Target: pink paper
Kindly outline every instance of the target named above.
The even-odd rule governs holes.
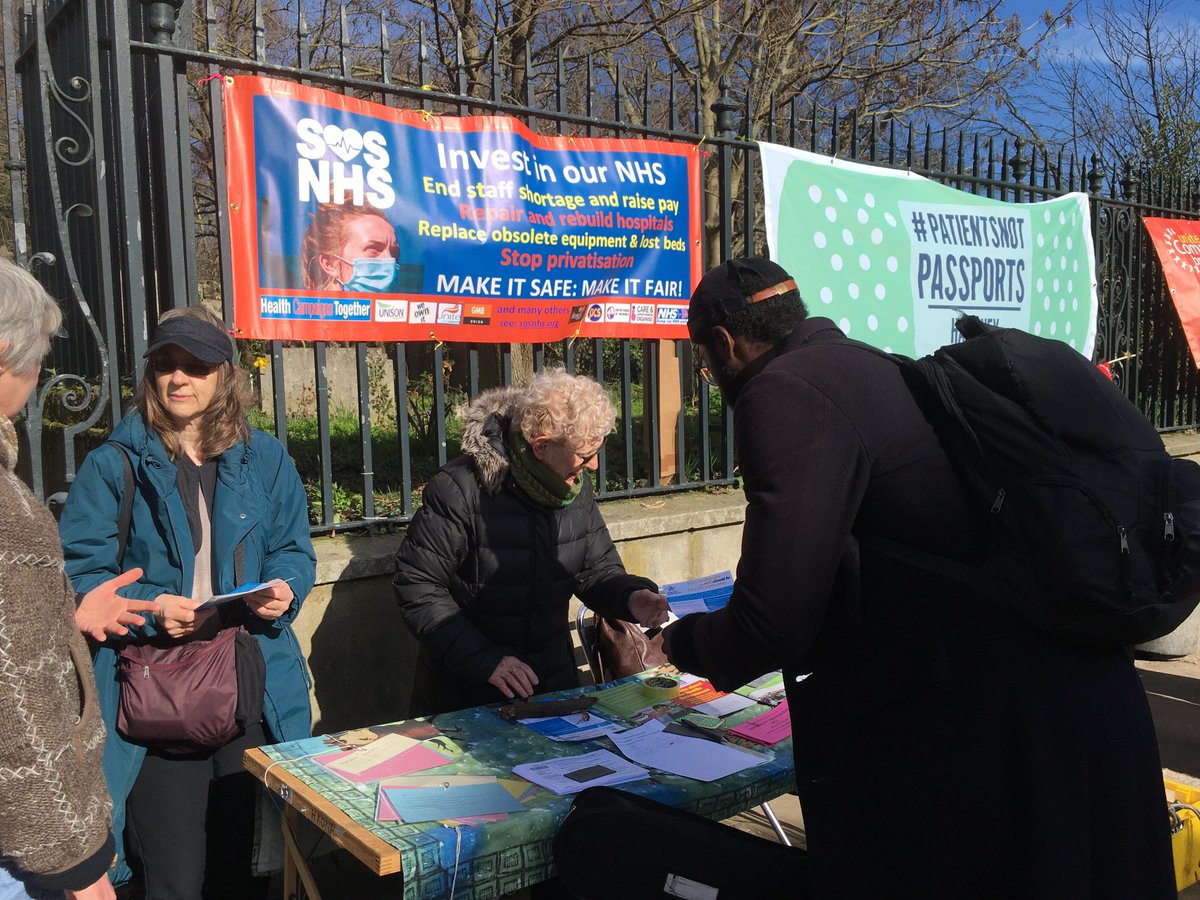
[[[404,751],[378,765],[357,774],[340,771],[337,767],[337,762],[353,754],[354,750],[336,752],[315,757],[315,761],[341,778],[354,784],[362,784],[388,778],[406,775],[447,764],[451,758],[430,749],[422,743]]]
[[[730,729],[728,733],[742,737],[762,745],[771,746],[791,735],[791,724],[788,712],[788,704],[786,700],[777,706],[762,714]]]

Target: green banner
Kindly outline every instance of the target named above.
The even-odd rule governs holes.
[[[1075,193],[1042,203],[1014,204],[973,195],[908,172],[841,160],[761,142],[768,244],[772,257],[793,275],[811,315],[831,317],[849,336],[898,354],[920,356],[960,339],[952,324],[960,314],[974,314],[988,322],[1062,340],[1090,358],[1096,334],[1097,298],[1087,195]]]

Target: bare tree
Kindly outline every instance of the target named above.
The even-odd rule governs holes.
[[[1036,70],[1041,43],[1069,16],[1070,6],[1046,13],[1031,24],[1001,13],[999,0],[640,0],[615,0],[606,4],[551,0],[279,0],[255,23],[250,0],[215,0],[237,56],[265,42],[268,57],[286,62],[296,46],[295,22],[302,13],[311,68],[335,69],[346,60],[355,74],[378,79],[380,67],[379,25],[382,17],[396,26],[388,37],[393,67],[413,58],[418,24],[425,27],[431,89],[475,98],[551,107],[564,103],[576,115],[588,110],[605,119],[619,109],[625,121],[666,126],[668,117],[686,109],[681,125],[705,136],[716,133],[713,109],[724,85],[743,111],[737,134],[753,140],[766,134],[772,98],[780,109],[794,101],[873,117],[884,124],[920,113],[942,125],[997,117],[993,113],[1013,108],[1012,95]],[[716,251],[717,204],[709,204],[710,253]],[[744,176],[740,161],[733,171],[732,195],[739,196]],[[716,190],[715,172],[709,166],[705,189]],[[675,97],[663,85],[668,73],[674,76]]]
[[[1150,171],[1172,178],[1200,175],[1200,25],[1174,0],[1138,0],[1133,5],[1105,0],[1087,5],[1087,31],[1092,39],[1085,47],[1066,53],[1052,63],[1049,73],[1053,94],[1047,97],[1047,107],[1060,113],[1061,127],[1048,126],[1046,133],[1067,145],[1077,155],[1097,150],[1109,162],[1122,162],[1135,170]]]
[[[1000,16],[998,2],[939,0],[840,2],[833,0],[752,0],[741,4],[720,0],[635,0],[647,31],[648,55],[664,57],[684,81],[699,81],[699,130],[706,135],[716,133],[713,109],[724,81],[739,103],[748,97],[749,117],[738,126],[742,136],[753,139],[765,134],[772,98],[779,109],[796,99],[830,110],[836,108],[885,123],[921,112],[942,125],[982,118],[993,108],[1005,105],[1009,92],[1034,71],[1040,45],[1069,10],[1044,15],[1032,28],[1023,27],[1018,16]],[[718,212],[711,203],[707,231],[713,241]],[[731,189],[735,197],[741,190],[742,172],[735,167]]]

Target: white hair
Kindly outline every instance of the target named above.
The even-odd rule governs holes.
[[[39,281],[22,268],[0,257],[0,366],[11,372],[23,375],[40,366],[50,347],[50,338],[60,329],[62,314],[57,304],[47,293]]]
[[[593,446],[615,430],[616,412],[603,387],[592,378],[582,375],[570,375],[561,368],[553,368],[539,372],[522,395],[514,412],[514,420],[518,422],[525,439],[531,442],[542,436],[571,443],[576,450]]]

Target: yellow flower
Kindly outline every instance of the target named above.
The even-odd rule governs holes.
[[[256,356],[253,362],[254,367],[260,370],[265,370],[269,365],[269,361],[268,357],[259,355],[261,356]]]

